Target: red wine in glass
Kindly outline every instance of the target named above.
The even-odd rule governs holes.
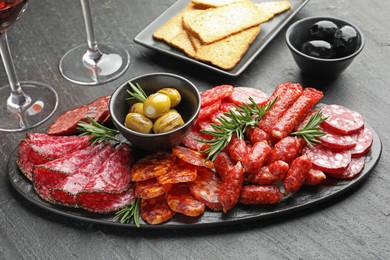
[[[127,69],[130,63],[130,56],[127,50],[122,47],[110,44],[97,44],[93,28],[92,15],[90,0],[80,0],[81,4],[84,21],[86,29],[87,43],[76,47],[68,51],[61,59],[59,65],[59,69],[64,78],[74,83],[82,85],[99,85],[114,80],[123,74]]]
[[[13,132],[22,131],[37,126],[47,120],[53,114],[57,107],[58,103],[58,96],[54,89],[48,85],[43,83],[32,81],[25,81],[21,82],[18,80],[8,44],[7,32],[8,28],[21,18],[25,12],[28,5],[28,0],[0,0],[0,51],[9,84],[0,88],[0,131]]]

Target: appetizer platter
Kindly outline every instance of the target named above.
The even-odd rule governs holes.
[[[215,9],[225,8],[230,9],[226,6],[200,6],[198,2],[209,2],[207,1],[200,1],[180,0],[175,3],[137,35],[134,39],[135,42],[150,49],[158,51],[209,69],[231,76],[239,76],[255,58],[258,54],[262,52],[273,39],[284,27],[310,0],[303,0],[279,1],[288,4],[281,7],[277,5],[272,8],[264,7],[258,8],[260,13],[253,16],[260,20],[250,22],[244,27],[238,23],[238,32],[231,32],[221,36],[223,39],[211,39],[212,43],[206,43],[204,48],[200,48],[199,43],[191,38],[193,46],[191,46],[190,41],[187,37],[183,37],[183,29],[180,24],[182,19],[187,17],[191,18],[206,10],[207,12],[215,10],[215,14],[210,14],[211,20],[220,14],[220,19],[225,19],[223,14],[228,14],[231,10],[217,10]],[[260,6],[261,3],[270,3],[274,5],[275,1],[265,1],[255,0],[253,1],[227,1],[233,10],[238,10],[242,5],[249,4],[243,2],[250,2],[252,9]],[[224,49],[225,53],[230,53],[232,57],[221,60],[219,59],[220,55],[216,54],[217,49]],[[177,32],[176,39],[173,41],[172,32]],[[227,23],[238,19],[227,19]],[[178,20],[180,25],[174,24],[174,20]],[[172,26],[172,28],[163,28],[168,25]],[[161,30],[169,33],[159,33]],[[210,25],[214,22],[210,20]],[[234,25],[227,27],[232,28]],[[206,29],[202,31],[210,31]]]
[[[146,152],[141,151],[122,138],[116,130],[102,125],[110,120],[108,105],[110,97],[102,97],[88,104],[68,111],[54,121],[46,133],[27,133],[11,156],[8,165],[8,173],[11,184],[19,194],[37,206],[59,215],[92,223],[133,228],[172,229],[227,225],[264,219],[305,209],[352,191],[364,181],[374,169],[380,158],[382,149],[380,139],[374,129],[367,124],[359,113],[337,104],[321,104],[322,92],[312,88],[303,88],[300,84],[287,82],[278,85],[270,96],[257,89],[227,85],[216,86],[200,93],[202,104],[195,125],[180,144],[164,151]],[[128,87],[134,98],[137,89]]]

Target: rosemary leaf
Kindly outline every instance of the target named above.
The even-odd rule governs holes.
[[[82,121],[78,122],[78,126],[77,129],[81,132],[80,136],[92,135],[92,138],[89,140],[93,143],[97,143],[107,141],[111,141],[120,142],[118,141],[120,140],[115,137],[120,132],[118,130],[114,129],[108,128],[98,123],[90,117],[86,117],[90,123],[84,122]]]
[[[139,198],[134,199],[129,206],[122,209],[116,212],[115,215],[114,219],[118,219],[121,224],[130,223],[131,219],[137,227],[140,227],[140,203],[141,199]]]
[[[292,133],[292,135],[302,137],[310,147],[313,147],[313,144],[316,143],[321,142],[316,138],[326,135],[326,133],[322,131],[321,132],[320,124],[325,121],[328,117],[324,118],[322,116],[322,112],[320,111],[316,111],[318,112],[313,113],[304,127]]]
[[[135,85],[129,81],[128,83],[130,87],[130,90],[127,90],[127,91],[130,96],[130,97],[125,100],[130,100],[135,99],[139,101],[139,102],[143,102],[146,100],[147,96],[145,92],[143,90],[141,86],[137,83]]]

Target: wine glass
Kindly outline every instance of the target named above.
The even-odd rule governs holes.
[[[130,55],[124,48],[110,44],[97,44],[93,28],[91,7],[90,0],[80,0],[81,4],[84,21],[86,29],[87,39],[87,43],[76,47],[68,51],[60,60],[59,68],[62,75],[68,80],[74,83],[84,85],[96,85],[105,83],[115,79],[122,75],[127,69],[130,63]]]
[[[12,132],[21,131],[34,127],[42,123],[50,117],[56,109],[58,104],[58,96],[55,90],[47,84],[32,81],[26,82],[19,82],[12,59],[8,43],[7,32],[8,28],[15,22],[21,18],[27,8],[28,0],[0,0],[0,51],[6,73],[8,78],[9,84],[0,88],[0,131]]]

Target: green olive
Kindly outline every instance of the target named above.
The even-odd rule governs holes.
[[[144,114],[143,113],[143,106],[144,106],[142,102],[136,102],[138,103],[134,103],[130,108],[129,112],[134,113]]]
[[[150,118],[157,118],[165,114],[169,110],[171,106],[171,102],[170,98],[166,95],[161,93],[154,93],[147,97],[147,98],[144,102],[144,106],[143,111],[144,115],[145,115]]]
[[[125,119],[125,126],[130,129],[137,132],[146,134],[150,133],[153,126],[153,122],[148,118],[142,114],[136,113],[128,113]]]
[[[181,96],[178,90],[174,88],[163,88],[161,89],[156,92],[161,93],[162,93],[166,95],[170,98],[171,102],[171,107],[175,107],[176,106],[180,103],[181,99]]]
[[[177,111],[173,110],[172,110],[157,119],[154,124],[153,129],[154,133],[163,133],[168,132],[185,124],[181,116]]]

